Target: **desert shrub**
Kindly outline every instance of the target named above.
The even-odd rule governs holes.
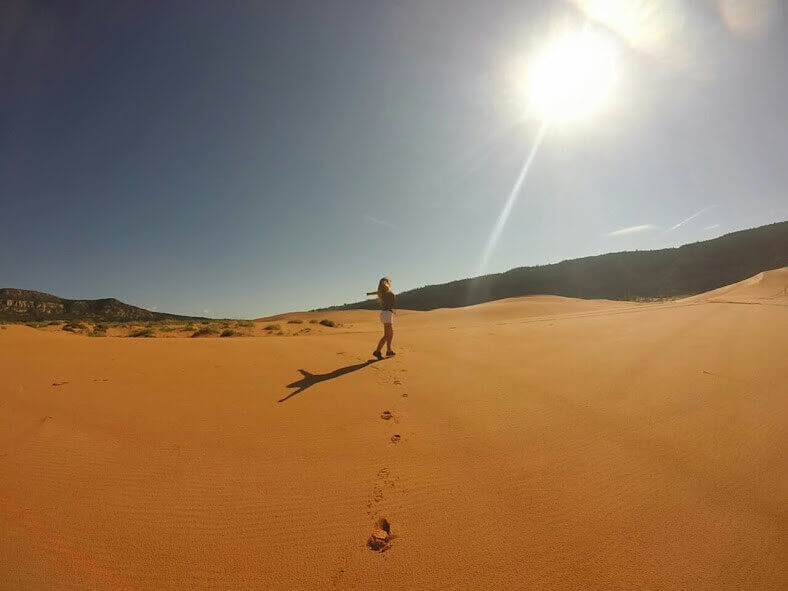
[[[42,323],[38,322],[28,322],[27,321],[26,326],[33,328],[40,328],[42,325]]]
[[[243,321],[236,321],[236,327],[250,328],[254,327],[254,323],[251,321],[241,320]]]
[[[87,327],[84,324],[76,322],[69,322],[63,326],[62,330],[70,332],[78,332],[79,330],[83,330]]]
[[[167,333],[169,333],[173,331],[173,327],[172,327],[168,325],[164,325],[159,328],[160,332]]]
[[[210,321],[208,320],[207,320],[200,321],[200,324],[205,325],[209,325],[210,323]]]
[[[270,324],[265,327],[266,332],[267,331],[277,331],[281,330],[281,326],[278,324]]]
[[[214,328],[210,326],[204,326],[199,329],[195,331],[192,337],[196,337],[212,335],[217,334],[218,331]]]
[[[279,330],[276,334],[280,336],[285,334],[284,332],[280,330],[280,332]]]
[[[92,337],[106,337],[106,334],[107,336],[106,330],[103,330],[95,329],[87,333],[87,336]]]
[[[128,337],[141,338],[149,338],[154,336],[154,330],[150,328],[141,328],[131,332]]]
[[[229,329],[224,329],[220,335],[220,337],[231,337],[236,336],[237,332],[235,330]]]
[[[57,320],[52,320],[47,323],[48,326],[52,326],[59,325],[61,322]]]
[[[320,321],[320,323],[321,325],[329,327],[335,327],[335,323],[333,321],[326,319],[324,319]]]
[[[194,329],[194,324],[191,322],[190,322],[181,330],[186,331],[193,331]]]
[[[318,320],[316,319],[311,319],[310,322],[312,324],[317,324],[318,322]]]
[[[108,325],[106,324],[100,323],[94,325],[94,331],[102,331],[106,332],[107,328],[108,330]]]
[[[303,320],[297,319],[290,319],[292,320],[288,320],[288,324],[302,324],[303,322]]]

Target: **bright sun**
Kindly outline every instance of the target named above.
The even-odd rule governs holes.
[[[530,74],[530,97],[535,107],[545,120],[565,120],[574,119],[585,115],[596,109],[609,95],[616,78],[613,47],[603,38],[588,31],[559,39],[547,48],[536,60],[532,66]]]

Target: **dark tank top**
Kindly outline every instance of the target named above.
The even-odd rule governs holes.
[[[393,311],[395,306],[395,295],[391,292],[386,292],[382,295],[381,302],[381,306],[382,310]]]

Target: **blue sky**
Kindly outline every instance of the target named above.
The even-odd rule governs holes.
[[[558,31],[591,25],[615,44],[617,80],[608,102],[584,120],[548,128],[517,201],[484,270],[490,272],[613,251],[674,246],[788,218],[788,33],[779,2],[758,27],[744,27],[726,3],[671,2],[671,12],[656,9],[634,34],[588,9],[593,2],[206,2],[5,2],[0,11],[0,286],[34,289],[72,298],[111,297],[164,312],[246,318],[360,300],[384,274],[393,279],[395,292],[476,274],[487,240],[541,125],[520,90],[519,68]]]

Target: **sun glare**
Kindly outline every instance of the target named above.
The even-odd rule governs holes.
[[[616,78],[613,49],[610,43],[598,35],[586,31],[581,33],[561,38],[548,47],[536,60],[531,68],[529,82],[530,96],[534,106],[545,120],[568,120],[584,116],[599,107],[609,95]]]

